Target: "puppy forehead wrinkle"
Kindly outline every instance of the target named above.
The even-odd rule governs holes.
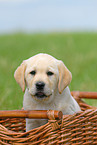
[[[35,65],[28,67],[27,71],[28,70],[27,72],[34,70],[40,72],[45,72],[43,73],[50,71],[54,73],[57,73],[58,69],[57,70],[56,66],[48,65],[49,66],[45,65],[45,62],[42,66],[41,64],[39,65]]]

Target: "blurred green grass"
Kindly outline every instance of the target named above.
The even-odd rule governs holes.
[[[96,91],[97,93],[97,33],[53,33],[51,34],[18,34],[4,35],[0,36],[0,110],[21,109],[22,107],[23,95],[22,91],[14,79],[14,73],[15,69],[19,66],[22,61],[38,53],[47,53],[57,58],[62,60],[72,73],[73,78],[71,83],[70,86],[70,90],[89,91]],[[95,106],[97,106],[97,100],[86,100],[88,104]]]

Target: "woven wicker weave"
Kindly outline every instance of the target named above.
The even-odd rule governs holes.
[[[60,145],[64,144],[69,145],[97,145],[97,108],[87,105],[84,101],[83,103],[82,98],[95,99],[97,99],[97,93],[81,92],[72,92],[71,94],[73,95],[79,104],[82,110],[81,112],[73,114],[74,115],[65,115],[64,114],[63,119],[57,120],[55,116],[54,111],[49,111],[48,117],[49,119],[48,123],[44,125],[34,129],[28,132],[25,132],[25,111],[23,116],[23,113],[21,119],[20,114],[15,116],[13,117],[12,112],[8,118],[8,115],[5,110],[3,114],[1,110],[0,120],[0,144],[3,145],[49,145]],[[29,116],[28,117],[32,114],[28,114],[26,112],[26,117]]]

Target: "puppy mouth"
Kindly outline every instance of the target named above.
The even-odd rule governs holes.
[[[37,92],[35,95],[35,97],[40,98],[45,98],[49,96],[45,95],[45,93],[41,92]]]
[[[51,96],[53,94],[47,95],[43,92],[35,92],[37,93],[33,96],[39,99],[43,99]]]

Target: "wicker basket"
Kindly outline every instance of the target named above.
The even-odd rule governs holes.
[[[71,92],[71,93],[75,98],[79,104],[82,110],[81,112],[73,114],[74,115],[64,115],[62,119],[59,119],[63,116],[62,115],[60,111],[52,111],[54,110],[46,111],[38,111],[36,115],[36,111],[22,111],[24,110],[18,111],[0,111],[0,144],[3,145],[52,145],[60,145],[64,144],[69,145],[97,145],[97,108],[87,105],[84,101],[83,103],[82,98],[95,99],[97,99],[97,93],[81,92]],[[30,117],[41,118],[49,118],[49,119],[48,123],[44,125],[34,129],[28,132],[25,132],[25,118],[32,118]]]

